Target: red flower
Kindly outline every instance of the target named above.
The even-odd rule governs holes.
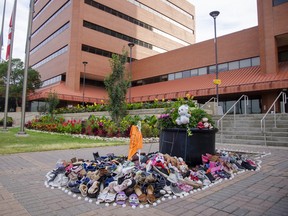
[[[200,122],[197,124],[197,128],[202,129],[204,128],[204,126],[203,122]]]

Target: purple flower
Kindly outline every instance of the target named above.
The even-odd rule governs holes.
[[[161,114],[159,117],[159,119],[169,118],[171,116],[168,114]]]

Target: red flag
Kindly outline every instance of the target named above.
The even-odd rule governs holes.
[[[8,40],[6,54],[6,60],[10,59],[10,55],[11,47],[13,47],[14,30],[15,21],[16,15],[16,10],[17,0],[14,0],[14,5],[13,10],[12,12],[10,21],[9,26]]]
[[[12,25],[13,21],[13,15],[14,11],[13,10],[11,17],[9,25],[8,41],[6,52],[6,59],[7,61],[10,57],[10,45],[12,33],[12,29],[13,23]]]

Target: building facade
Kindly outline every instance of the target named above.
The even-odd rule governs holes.
[[[84,100],[91,102],[106,96],[103,86],[103,80],[111,71],[109,60],[113,53],[121,54],[123,49],[129,50],[128,43],[134,43],[132,61],[137,60],[193,44],[195,40],[194,6],[187,1],[167,0],[115,0],[111,1],[99,0],[37,0],[35,4],[35,11],[33,19],[32,29],[30,59],[29,66],[40,72],[43,83],[43,90],[58,85],[58,93],[63,95],[61,99],[69,101],[80,101],[84,86],[85,90]],[[35,94],[33,100],[44,98]],[[83,62],[87,62],[85,69]]]
[[[217,66],[221,82],[219,86],[219,103],[225,112],[243,95],[247,95],[249,99],[248,108],[248,113],[259,113],[267,111],[280,92],[287,90],[288,86],[288,0],[257,0],[258,16],[258,26],[247,29],[217,38],[218,62]],[[193,19],[194,7],[185,1],[181,1],[181,5],[175,1],[134,1],[128,0],[123,8],[118,10],[131,16],[128,11],[137,11],[139,20],[148,24],[153,13],[148,15],[144,8],[136,4],[140,2],[157,10],[163,8],[173,19],[178,20],[169,9],[173,8],[179,16],[179,22],[191,29],[192,33],[182,29],[180,33],[174,33],[174,37],[180,39],[193,45],[179,44],[172,47],[173,43],[157,40],[156,33],[152,31],[152,38],[146,33],[135,31],[138,40],[148,41],[155,40],[150,50],[135,43],[132,54],[132,84],[131,93],[132,101],[152,101],[156,99],[173,99],[184,96],[188,93],[192,95],[202,104],[217,94],[214,82],[216,69],[214,39],[194,44],[194,21],[188,20],[186,16],[172,5],[187,9],[188,4]],[[61,66],[66,76],[66,80],[61,80],[56,84],[45,87],[30,97],[30,101],[44,98],[50,89],[63,93],[63,100],[69,103],[73,101],[81,102],[81,79],[84,75],[82,61],[87,61],[87,77],[90,81],[94,80],[101,81],[109,72],[109,56],[99,57],[92,53],[93,47],[105,51],[115,49],[114,53],[120,53],[123,46],[127,45],[127,41],[118,40],[114,43],[111,38],[104,34],[85,27],[96,23],[104,28],[104,23],[97,23],[100,17],[94,18],[91,7],[87,2],[92,1],[78,1],[75,11],[72,6],[69,12],[62,14],[68,17],[73,15],[83,18],[74,20],[62,40],[57,39],[53,44],[59,45],[71,37],[67,47],[67,54],[57,58],[53,61],[40,67],[39,71],[47,72],[47,79],[52,73],[55,78],[59,75],[54,68]],[[96,102],[97,98],[108,98],[104,88],[99,82],[90,85],[85,90],[92,98],[85,97],[85,102]],[[33,66],[39,62],[41,52],[32,56],[30,64]],[[131,26],[122,26],[121,21],[108,29],[121,28],[131,31]],[[159,26],[164,25],[162,30],[174,32],[170,23],[169,27],[162,24],[159,16]],[[237,108],[237,113],[243,113],[244,105],[242,101]],[[153,45],[164,50],[153,49]],[[280,112],[280,101],[277,108]],[[37,29],[33,22],[33,29]],[[92,47],[83,47],[84,44]],[[36,43],[34,38],[34,46],[40,42]],[[108,16],[102,19],[108,20]],[[84,9],[86,15],[82,14]],[[78,29],[72,26],[77,25]],[[68,1],[58,1],[63,3]]]

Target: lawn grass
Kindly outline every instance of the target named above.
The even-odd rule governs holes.
[[[8,131],[0,131],[0,155],[27,152],[34,152],[56,150],[70,149],[89,148],[103,146],[119,145],[128,144],[122,141],[107,141],[87,139],[80,138],[76,137],[72,137],[71,135],[57,134],[51,134],[42,132],[38,132],[26,130],[25,131],[28,136],[19,136],[18,133],[21,130],[18,128],[9,128]]]

